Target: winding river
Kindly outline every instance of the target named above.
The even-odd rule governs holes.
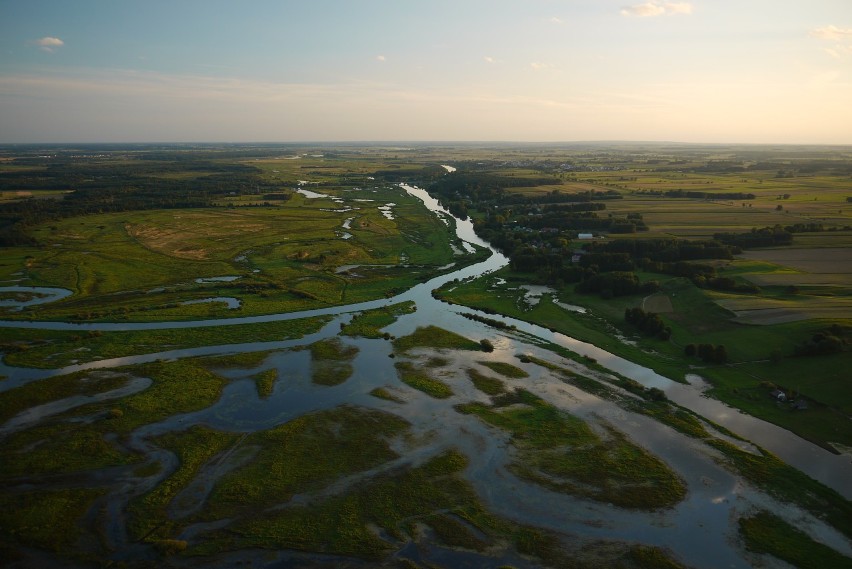
[[[694,440],[643,416],[637,415],[562,382],[551,373],[536,366],[522,366],[531,376],[522,385],[554,404],[587,419],[607,421],[667,462],[688,484],[688,498],[667,512],[635,512],[555,493],[518,479],[506,469],[512,457],[507,438],[473,417],[457,413],[452,406],[458,402],[489,399],[462,381],[452,384],[456,395],[448,401],[438,401],[399,383],[386,340],[345,339],[359,348],[352,378],[339,386],[328,387],[311,384],[307,351],[278,351],[253,370],[221,370],[230,379],[219,401],[209,408],[144,427],[133,434],[131,446],[170,465],[174,460],[145,441],[156,435],[200,423],[246,433],[271,427],[308,412],[328,409],[348,403],[399,414],[411,423],[416,438],[432,433],[429,445],[407,450],[395,464],[416,464],[446,448],[457,447],[471,458],[467,475],[488,507],[498,514],[517,521],[595,539],[622,539],[669,547],[697,567],[746,567],[750,565],[737,544],[730,520],[758,506],[773,510],[846,555],[852,555],[852,545],[840,533],[792,505],[778,503],[760,492],[744,487],[742,481],[717,464],[716,456]],[[765,448],[812,477],[852,499],[852,463],[847,456],[833,454],[777,426],[745,414],[703,394],[703,381],[693,377],[689,384],[676,382],[596,347],[535,325],[509,318],[487,315],[516,327],[517,332],[501,332],[463,316],[480,312],[443,303],[431,297],[431,291],[450,281],[477,277],[507,265],[508,260],[473,233],[472,221],[456,219],[425,191],[402,183],[401,187],[443,218],[454,221],[456,234],[463,242],[492,250],[492,255],[484,261],[424,282],[392,298],[294,313],[184,322],[138,323],[83,323],[0,321],[0,326],[29,329],[120,331],[124,330],[207,327],[328,316],[334,317],[321,331],[296,340],[199,347],[96,361],[49,371],[0,366],[7,379],[0,383],[0,392],[45,377],[88,369],[102,369],[157,360],[252,351],[275,350],[307,345],[336,335],[355,312],[413,300],[418,310],[401,317],[385,331],[403,337],[421,326],[436,325],[474,339],[489,338],[496,345],[493,354],[454,354],[451,369],[475,368],[482,359],[517,362],[516,354],[527,353],[590,374],[581,364],[557,356],[539,347],[529,336],[566,347],[648,387],[659,387],[675,402]],[[42,415],[52,414],[86,402],[87,398],[70,398],[30,411],[3,426],[0,433],[31,425]],[[259,399],[251,375],[272,365],[290,380],[277,382],[271,398]],[[110,540],[115,547],[129,547],[121,531],[121,504],[132,496],[124,489],[115,491],[107,509],[115,517]],[[198,506],[218,474],[213,472],[184,497],[176,517]],[[404,392],[405,412],[401,413],[398,404],[368,396],[371,389],[390,385]],[[152,478],[131,492],[135,496],[159,482]],[[205,527],[189,528],[186,537],[205,532]],[[141,389],[146,386],[138,381],[125,389]],[[119,397],[125,392],[116,390],[102,397]],[[434,435],[437,424],[445,434]],[[333,486],[347,486],[346,479]]]

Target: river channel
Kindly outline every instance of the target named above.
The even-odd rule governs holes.
[[[260,365],[249,369],[220,371],[231,379],[218,402],[209,408],[141,428],[132,435],[132,447],[170,462],[147,442],[152,436],[198,424],[245,433],[270,428],[306,413],[351,404],[396,413],[411,423],[414,438],[431,441],[423,446],[408,449],[395,464],[417,464],[449,448],[458,448],[471,459],[466,475],[485,504],[500,517],[584,538],[634,541],[666,547],[694,567],[750,567],[755,559],[736,540],[736,524],[730,521],[758,507],[771,510],[847,556],[852,556],[852,545],[846,538],[813,516],[791,505],[780,503],[751,487],[719,465],[715,451],[661,424],[570,386],[544,367],[519,363],[517,354],[528,354],[586,374],[594,373],[580,364],[543,349],[536,340],[559,344],[645,386],[661,388],[672,401],[766,449],[847,498],[852,498],[852,463],[847,456],[833,454],[781,428],[748,415],[704,395],[701,378],[690,378],[690,383],[679,383],[596,347],[535,325],[506,317],[487,315],[514,326],[516,331],[500,331],[464,316],[480,312],[433,299],[431,291],[446,283],[481,276],[507,265],[508,259],[475,235],[471,221],[456,219],[425,191],[402,183],[401,187],[453,226],[461,241],[493,251],[487,260],[435,278],[388,299],[294,313],[186,322],[136,323],[75,323],[2,321],[0,326],[61,330],[122,330],[207,327],[328,316],[333,319],[318,332],[296,340],[199,347],[96,361],[49,371],[1,366],[0,392],[46,377],[87,369],[103,369],[164,359],[258,351],[277,350]],[[468,383],[462,370],[479,367],[482,360],[511,362],[531,374],[521,385],[554,405],[590,421],[610,424],[665,461],[687,483],[687,498],[666,511],[638,512],[553,492],[517,478],[507,469],[513,455],[507,437],[473,416],[457,413],[452,406],[462,402],[489,400]],[[399,382],[388,341],[346,338],[345,343],[359,347],[352,378],[337,387],[319,386],[311,383],[308,352],[287,350],[338,335],[340,328],[354,313],[406,301],[413,301],[417,308],[384,330],[400,338],[422,326],[435,325],[476,340],[488,337],[496,348],[490,354],[453,353],[445,374],[456,395],[447,400],[436,400]],[[122,505],[131,497],[126,490],[115,491],[108,508],[113,514],[112,546],[127,551],[130,546],[120,530]],[[41,413],[48,415],[86,401],[72,398],[35,410],[2,426],[0,433],[33,424]],[[274,366],[287,381],[278,380],[271,397],[259,399],[251,375]],[[209,491],[201,482],[172,514],[178,516],[193,510]],[[389,386],[407,401],[404,406],[368,395],[373,388]],[[191,527],[185,530],[187,540],[206,530]],[[135,494],[157,483],[153,478],[134,490]],[[138,381],[127,389],[142,389],[146,385]],[[435,551],[432,561],[451,553]],[[506,559],[514,564],[523,565],[519,559]]]

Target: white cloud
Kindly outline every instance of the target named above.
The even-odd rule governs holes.
[[[531,62],[530,65],[532,69],[537,71],[550,68],[554,67],[550,64],[539,62]]]
[[[810,36],[819,40],[835,42],[832,46],[823,48],[823,51],[835,59],[844,59],[848,56],[852,55],[852,28],[839,28],[833,25],[831,25],[811,30]]]
[[[555,16],[549,18],[549,22],[559,25],[560,25],[564,23],[563,20]]]
[[[661,6],[652,2],[647,2],[649,3],[635,5],[623,8],[620,13],[624,16],[643,17],[659,16],[665,13],[665,9]]]
[[[377,55],[376,58],[376,60],[382,62],[386,61],[386,56],[382,55]]]
[[[621,15],[628,17],[653,17],[671,14],[692,14],[692,5],[687,2],[670,2],[664,3],[653,0],[651,1],[626,7],[620,11]]]
[[[39,46],[44,51],[49,53],[53,52],[56,48],[64,46],[64,41],[58,38],[49,36],[46,36],[36,40],[35,44]]]
[[[484,56],[483,59],[486,63],[493,64],[495,61],[493,57],[488,56]]]
[[[829,25],[811,30],[810,34],[813,38],[828,40],[852,40],[852,28],[839,28],[833,25]]]
[[[692,5],[687,2],[678,2],[676,3],[666,3],[665,7],[668,12],[674,14],[692,14]]]

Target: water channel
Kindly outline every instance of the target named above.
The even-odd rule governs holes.
[[[422,189],[403,184],[402,188],[440,216],[455,223],[456,234],[464,242],[493,251],[487,260],[429,280],[393,298],[294,313],[186,322],[138,323],[74,323],[2,321],[0,326],[62,330],[121,330],[204,327],[287,320],[326,315],[334,318],[318,332],[297,340],[200,347],[95,361],[54,370],[25,369],[1,366],[0,392],[40,378],[87,369],[101,369],[165,359],[255,351],[279,350],[253,369],[220,371],[231,379],[218,402],[209,408],[144,427],[134,433],[132,446],[167,463],[175,461],[145,441],[156,435],[201,423],[221,429],[246,433],[275,426],[298,416],[347,403],[398,414],[411,423],[414,439],[429,440],[428,444],[401,452],[398,463],[417,464],[448,448],[458,448],[471,458],[466,474],[489,509],[509,519],[591,539],[617,539],[664,546],[695,567],[749,567],[752,562],[736,542],[736,529],[731,520],[756,508],[769,509],[846,555],[852,555],[852,544],[832,528],[795,506],[780,503],[753,489],[718,464],[718,455],[706,446],[644,416],[638,415],[568,385],[543,367],[519,364],[516,356],[525,352],[586,374],[593,373],[579,363],[556,356],[529,338],[559,344],[647,387],[659,387],[673,401],[759,445],[848,498],[852,497],[852,464],[847,456],[837,456],[779,427],[749,416],[704,395],[700,378],[681,384],[598,348],[535,325],[505,317],[489,316],[515,326],[516,332],[500,331],[464,317],[477,311],[440,302],[430,292],[449,281],[477,277],[507,265],[508,259],[475,235],[471,221],[454,218]],[[554,492],[516,478],[507,468],[513,456],[507,437],[472,416],[461,415],[452,408],[456,403],[489,399],[470,385],[462,370],[478,367],[483,359],[512,362],[531,374],[521,385],[562,409],[587,419],[611,424],[664,460],[688,485],[687,499],[667,511],[635,512]],[[474,339],[488,338],[496,345],[493,353],[455,354],[446,374],[455,394],[450,400],[436,400],[399,382],[386,340],[345,339],[359,348],[352,378],[334,388],[311,383],[309,353],[285,350],[335,336],[355,312],[413,300],[418,310],[400,318],[385,331],[403,337],[421,326],[435,325]],[[46,416],[85,402],[86,398],[69,398],[19,416],[3,426],[0,433],[33,424],[42,413]],[[259,399],[251,375],[271,367],[277,368],[281,377],[269,399]],[[406,401],[404,406],[368,395],[374,387],[389,387]],[[130,496],[125,489],[112,495],[109,511],[114,512],[116,529],[121,523],[121,506]],[[192,494],[202,500],[215,477],[204,478]],[[120,549],[130,547],[117,529],[112,544]],[[152,478],[132,491],[137,494],[158,482]],[[181,506],[187,512],[198,506],[189,496]],[[186,538],[205,532],[205,528],[189,527]],[[145,385],[137,381],[126,389],[141,389]],[[118,397],[122,392],[109,392],[103,397]]]

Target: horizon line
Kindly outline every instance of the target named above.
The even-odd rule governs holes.
[[[821,147],[852,147],[852,142],[841,143],[835,142],[718,142],[708,141],[704,142],[667,140],[602,139],[586,140],[571,140],[549,141],[515,140],[413,140],[398,139],[378,140],[342,140],[327,139],[321,140],[267,141],[195,141],[191,140],[181,141],[50,141],[16,142],[0,141],[0,147],[17,146],[50,146],[91,145],[112,146],[153,145],[231,145],[235,146],[266,145],[362,145],[370,146],[391,145],[532,145],[540,146],[549,145],[595,145],[618,144],[638,145],[642,144],[657,145],[710,146],[798,146]]]

